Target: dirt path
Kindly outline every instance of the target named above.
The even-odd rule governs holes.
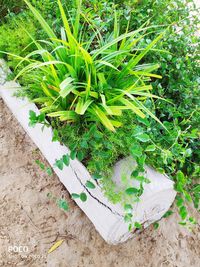
[[[45,266],[52,267],[143,267],[164,267],[168,266],[173,267],[199,267],[200,246],[199,239],[200,235],[199,230],[199,224],[191,233],[178,225],[176,219],[176,213],[166,220],[162,220],[158,230],[154,230],[150,227],[133,239],[121,245],[113,246],[106,244],[95,230],[92,224],[79,208],[72,201],[70,204],[70,212],[65,212],[60,210],[52,199],[48,199],[47,193],[51,192],[56,198],[64,197],[69,200],[68,194],[56,176],[57,175],[49,176],[42,171],[35,163],[35,158],[45,162],[35,146],[16,121],[2,101],[0,99],[0,196],[0,266],[8,267],[21,266],[41,267]],[[47,255],[47,251],[54,243],[58,235],[58,240],[67,237],[66,241],[55,251]],[[10,246],[26,246],[27,252],[20,253],[16,252],[9,252]]]

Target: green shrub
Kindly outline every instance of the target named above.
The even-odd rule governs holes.
[[[1,24],[3,20],[4,22],[4,18],[9,14],[7,13],[12,12],[16,14],[20,12],[24,8],[24,4],[23,0],[17,0],[19,1],[13,0],[0,0],[0,16],[1,20],[0,22]]]
[[[129,154],[130,141],[135,142],[131,134],[127,137],[126,132],[132,132],[138,124],[141,132],[146,132],[150,137],[151,141],[144,144],[140,142],[140,146],[143,152],[147,157],[145,162],[165,173],[175,181],[178,193],[177,202],[181,213],[186,201],[193,201],[195,207],[199,209],[199,203],[200,193],[198,183],[198,179],[200,175],[200,169],[199,165],[200,159],[199,124],[200,118],[199,105],[200,101],[199,88],[199,38],[196,34],[199,23],[199,17],[191,12],[195,10],[195,6],[193,1],[172,0],[164,1],[141,1],[137,3],[132,2],[128,5],[119,1],[122,8],[119,12],[123,21],[122,25],[125,25],[131,14],[130,24],[130,28],[134,29],[143,24],[147,19],[151,19],[151,24],[162,25],[167,23],[172,24],[164,38],[157,45],[158,48],[168,50],[171,54],[157,52],[149,53],[147,56],[149,62],[159,62],[162,66],[157,70],[164,78],[153,83],[153,93],[171,100],[173,104],[163,101],[157,100],[155,104],[156,116],[161,120],[168,130],[164,132],[162,128],[159,124],[149,118],[146,125],[140,122],[126,114],[123,118],[124,122],[124,132],[120,134],[121,129],[117,130],[116,134],[111,136],[106,132],[102,132],[103,136],[107,136],[105,145],[98,140],[98,133],[91,138],[89,151],[86,145],[83,149],[82,144],[85,138],[82,134],[84,130],[74,127],[71,134],[67,126],[62,126],[59,131],[62,140],[67,144],[72,143],[77,144],[77,151],[83,150],[86,158],[84,161],[92,173],[101,173],[102,176],[109,177],[108,171],[115,162],[119,158]],[[112,8],[106,9],[107,1],[98,1],[97,5],[102,7],[88,11],[94,22],[103,25],[106,20],[103,30],[105,34],[109,31],[113,20],[112,13]],[[118,199],[113,192],[113,184],[109,185],[108,179],[105,181],[106,193],[111,198]],[[150,42],[154,37],[154,33],[144,40],[144,44]],[[182,214],[183,224],[185,224],[189,217]],[[146,104],[149,108],[153,108],[151,103],[147,101]],[[93,6],[90,1],[87,8]],[[146,150],[149,145],[152,151]],[[184,175],[184,179],[179,178]]]
[[[26,25],[26,30],[31,33],[35,38],[36,34],[36,28],[33,20],[31,20],[28,12],[19,14],[17,16],[11,17],[9,21],[5,23],[0,26],[0,51],[5,51],[13,54],[20,55],[18,54],[24,55],[28,52],[23,52],[23,49],[32,41],[30,37],[24,30],[24,25]],[[8,63],[12,70],[16,65],[17,65],[19,61],[14,58],[4,54],[0,53],[0,56],[6,57]],[[33,46],[28,48],[30,52],[33,48]]]
[[[28,46],[32,41],[32,40],[29,34],[34,38],[38,39],[42,39],[44,36],[44,31],[40,29],[38,30],[39,23],[34,17],[32,13],[28,10],[26,5],[24,1],[9,1],[3,0],[2,7],[2,11],[4,14],[0,15],[3,18],[0,24],[0,51],[3,51],[17,55],[23,56],[34,49],[33,45],[29,46],[24,52],[24,48]],[[38,8],[45,18],[50,23],[52,27],[56,28],[56,15],[58,11],[57,4],[57,0],[46,0],[42,1],[30,0]],[[19,61],[7,55],[0,53],[0,56],[5,58],[9,63],[10,68],[14,71],[15,68]]]
[[[24,0],[0,0],[0,16],[2,20],[1,23],[9,20],[9,16],[8,15],[14,13],[12,14],[17,14],[27,9],[27,7]],[[30,4],[31,3],[38,8],[45,18],[53,18],[55,13],[56,3],[58,1],[54,0],[30,0]]]
[[[50,52],[43,47],[40,42],[34,41],[38,49],[25,57],[29,64],[18,73],[17,78],[33,71],[33,74],[29,75],[29,82],[34,82],[33,90],[38,93],[38,98],[32,100],[41,105],[40,111],[45,113],[48,117],[59,117],[60,121],[75,122],[80,123],[80,120],[85,119],[88,123],[92,121],[98,121],[111,131],[115,131],[115,127],[119,127],[123,124],[114,118],[122,115],[123,110],[130,110],[142,118],[145,118],[145,112],[158,121],[156,117],[138,100],[153,97],[159,98],[150,93],[151,85],[149,85],[150,77],[157,78],[162,78],[152,72],[160,66],[157,64],[139,64],[143,58],[162,37],[163,33],[159,35],[142,50],[137,49],[137,44],[145,35],[148,27],[129,32],[127,26],[127,31],[121,35],[119,33],[119,22],[117,18],[117,14],[115,11],[114,29],[110,34],[109,38],[104,38],[97,29],[93,29],[94,34],[88,41],[87,26],[82,28],[80,23],[81,9],[81,0],[77,7],[77,11],[70,25],[60,1],[58,1],[59,6],[64,28],[61,28],[61,39],[58,38],[38,12],[30,3],[27,3],[33,13],[40,23],[50,39],[45,41],[51,49]],[[31,55],[41,55],[42,61],[36,61],[31,59]],[[83,15],[86,24],[91,22]],[[98,47],[93,46],[97,39]],[[34,83],[36,75],[38,83]]]
[[[152,18],[152,23],[158,24],[173,23],[168,33],[159,44],[159,48],[168,50],[172,55],[156,53],[148,55],[148,59],[152,61],[158,60],[162,67],[157,71],[164,76],[162,80],[153,82],[153,92],[172,101],[173,105],[159,100],[156,103],[156,115],[165,125],[169,131],[164,133],[158,124],[152,122],[153,134],[152,136],[154,141],[162,150],[151,153],[153,157],[148,157],[149,163],[157,168],[162,167],[168,175],[176,181],[176,189],[183,197],[184,201],[192,201],[188,194],[192,196],[196,208],[198,207],[199,197],[199,192],[196,188],[200,174],[200,169],[199,165],[200,159],[199,125],[200,117],[200,98],[199,91],[200,87],[199,72],[200,68],[199,63],[199,36],[196,35],[200,22],[199,17],[193,1],[188,0],[184,1],[177,0],[175,1],[154,1],[151,4],[148,0],[146,5],[141,4],[138,9],[133,10],[133,15],[132,24],[136,25],[144,22],[148,16]],[[180,184],[178,176],[180,172],[185,176],[184,184]]]

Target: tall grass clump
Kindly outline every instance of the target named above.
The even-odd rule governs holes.
[[[114,20],[113,30],[109,35],[103,36],[100,31],[81,11],[81,1],[76,1],[76,13],[67,16],[60,0],[58,0],[58,4],[63,24],[60,30],[60,36],[57,36],[42,16],[29,2],[24,0],[36,18],[40,23],[48,38],[39,41],[31,38],[37,49],[20,60],[18,67],[22,62],[28,64],[20,71],[16,77],[25,76],[29,78],[31,94],[34,95],[33,101],[39,105],[40,111],[50,117],[58,117],[61,121],[74,122],[80,122],[83,117],[88,122],[94,122],[104,125],[108,130],[115,131],[115,127],[119,127],[123,124],[116,118],[122,115],[124,110],[130,110],[141,118],[145,118],[146,114],[159,121],[156,117],[143,103],[146,98],[159,98],[151,93],[152,86],[150,85],[151,78],[162,78],[153,72],[160,66],[156,63],[144,64],[144,57],[162,37],[164,32],[156,36],[145,48],[137,49],[139,42],[147,35],[150,28],[146,23],[134,31],[129,31],[129,23],[127,24],[126,31],[122,34],[120,34],[119,20],[116,12],[114,12],[115,19]],[[88,35],[87,30],[88,26],[92,28],[93,34]],[[156,25],[150,31],[155,31]]]

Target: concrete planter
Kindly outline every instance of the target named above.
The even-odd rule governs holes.
[[[42,132],[41,125],[37,125],[33,128],[29,128],[29,110],[34,110],[38,115],[39,111],[35,104],[31,103],[26,99],[15,98],[13,94],[19,85],[14,82],[5,82],[4,62],[0,60],[0,94],[6,104],[27,133],[43,154],[56,173],[63,184],[70,193],[78,193],[84,190],[87,194],[88,198],[86,202],[82,202],[78,199],[75,200],[78,205],[90,219],[94,225],[96,229],[105,240],[107,242],[111,244],[117,244],[125,241],[130,238],[135,234],[136,230],[129,232],[127,223],[124,222],[123,215],[123,208],[120,204],[115,205],[110,202],[104,195],[100,186],[96,183],[96,189],[89,189],[85,187],[85,182],[91,179],[90,174],[83,164],[76,159],[70,161],[69,167],[65,167],[63,171],[53,167],[55,160],[61,158],[64,154],[69,153],[69,149],[58,142],[52,142],[52,129],[45,127]],[[133,205],[134,220],[141,223],[145,228],[152,223],[160,219],[169,208],[174,200],[176,193],[173,188],[173,182],[165,176],[146,166],[146,176],[152,182],[144,185],[144,192],[141,197],[141,201]],[[121,174],[129,176],[134,167],[135,162],[129,157],[118,162],[114,167],[113,179],[118,186],[126,186],[121,183]],[[130,180],[132,187],[134,181]]]

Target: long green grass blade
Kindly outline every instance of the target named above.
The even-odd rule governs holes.
[[[142,118],[145,118],[145,114],[136,106],[131,102],[128,100],[124,98],[121,98],[120,101],[122,103],[127,107],[130,109],[136,114]]]
[[[139,62],[150,50],[163,36],[164,34],[164,32],[163,32],[149,44],[138,56],[134,57],[133,58],[133,59],[129,61],[129,62],[126,66],[121,72],[118,77],[118,79],[120,79],[126,75],[130,71],[128,70],[132,70]]]
[[[50,38],[56,38],[56,36],[53,31],[45,20],[37,10],[26,0],[24,0],[27,5],[34,15],[35,17],[40,23],[44,30]]]
[[[90,111],[92,114],[97,116],[103,125],[107,128],[112,131],[115,131],[115,129],[112,123],[105,114],[97,105],[93,105],[93,107],[91,107]]]

